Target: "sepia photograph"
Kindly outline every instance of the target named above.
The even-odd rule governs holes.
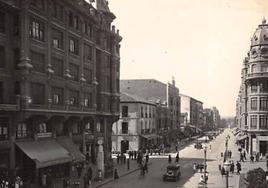
[[[268,0],[0,0],[0,188],[268,188]]]

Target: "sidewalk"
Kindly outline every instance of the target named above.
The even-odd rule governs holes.
[[[249,161],[249,157],[247,154],[247,159],[245,162],[241,162],[241,166],[242,170],[241,169],[240,175],[236,173],[236,165],[235,166],[235,173],[233,174],[230,173],[228,179],[229,187],[242,188],[243,186],[243,180],[245,176],[246,173],[251,170],[257,168],[262,168],[266,171],[266,161],[264,160],[257,162],[252,163]],[[214,161],[210,163],[209,163],[208,167],[209,175],[208,184],[207,188],[213,188],[226,187],[226,176],[222,176],[218,168],[219,164],[223,165],[223,158],[219,158],[219,160]],[[225,131],[221,136],[225,138],[229,133],[230,137],[230,138],[228,142],[228,150],[232,150],[232,158],[227,159],[229,160],[233,160],[235,165],[236,163],[236,162],[240,160],[240,153],[238,150],[238,146],[235,144],[236,138],[231,132],[227,131]],[[221,147],[223,151],[224,149],[225,151],[225,142],[218,146]]]

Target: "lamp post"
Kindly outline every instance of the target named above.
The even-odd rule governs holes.
[[[228,154],[228,136],[226,136],[225,148],[226,146],[224,157],[224,162],[226,162]]]
[[[207,183],[207,179],[206,176],[207,178],[206,174],[207,170],[206,165],[207,167],[206,162],[206,155],[207,149],[207,145],[205,145],[204,148],[204,179],[205,185]]]
[[[226,188],[228,188],[228,179],[230,168],[230,163],[226,161],[224,164],[223,164],[226,175]]]

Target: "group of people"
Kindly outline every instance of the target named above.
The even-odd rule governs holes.
[[[175,158],[175,162],[178,163],[179,163],[180,157],[179,158],[179,153],[178,151]],[[170,154],[168,156],[168,163],[171,163],[172,162],[172,158]]]
[[[24,184],[22,179],[20,178],[22,177],[17,176],[15,180],[14,184],[11,184],[11,187],[18,188],[24,188]],[[0,182],[0,188],[10,188],[10,184],[8,180],[6,180],[2,179]]]
[[[235,165],[233,161],[231,161],[230,164],[230,173],[232,173],[233,174],[235,170]],[[237,174],[240,174],[241,168],[241,164],[238,160],[236,163]],[[223,168],[220,164],[219,167],[219,169],[221,172],[222,177],[223,175],[227,175],[226,174],[224,167]]]

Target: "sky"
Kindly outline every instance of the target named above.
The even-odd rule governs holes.
[[[262,21],[263,17],[268,18],[268,0],[109,0],[109,5],[110,9],[117,17],[113,23],[118,28],[123,39],[121,43],[121,64],[120,75],[121,79],[143,79],[152,78],[166,83],[171,81],[173,76],[175,77],[176,85],[182,93],[202,101],[204,104],[204,108],[215,106],[219,109],[221,116],[235,116],[235,103],[238,93],[241,81],[241,69],[243,60],[250,48],[250,40],[256,28]]]

